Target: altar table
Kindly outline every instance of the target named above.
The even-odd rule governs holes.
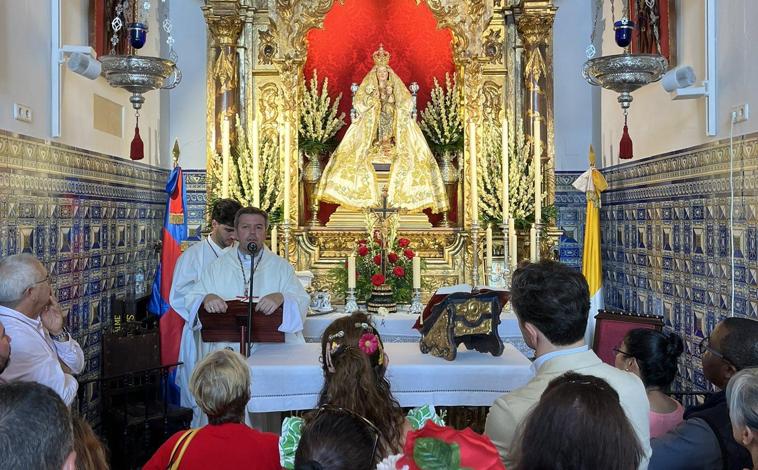
[[[506,344],[503,354],[499,357],[466,350],[465,346],[460,345],[456,361],[449,361],[421,353],[417,343],[388,343],[384,345],[389,358],[388,377],[393,395],[403,407],[413,407],[428,404],[439,406],[489,406],[501,395],[527,383],[532,377],[531,362],[511,344]],[[247,411],[254,413],[315,409],[323,382],[323,375],[319,359],[321,351],[319,343],[293,344],[260,344],[247,360],[252,374],[252,394]]]
[[[374,315],[372,319],[378,330],[384,342],[417,342],[421,337],[420,333],[412,327],[419,315],[400,310],[396,313],[380,316]],[[306,342],[319,342],[323,332],[331,322],[346,315],[342,305],[336,312],[328,314],[315,316],[308,316],[305,321],[303,332]],[[498,328],[499,335],[504,341],[508,338],[516,338],[521,339],[521,333],[518,326],[518,321],[511,309],[504,309],[500,316],[501,322]]]

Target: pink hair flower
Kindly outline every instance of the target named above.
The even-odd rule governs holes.
[[[379,345],[379,341],[377,337],[372,333],[364,333],[360,338],[359,343],[359,347],[362,351],[368,355],[372,355],[378,349]]]

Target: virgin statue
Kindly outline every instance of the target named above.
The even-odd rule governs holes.
[[[412,116],[413,102],[411,95],[401,80],[388,65],[390,55],[381,46],[373,54],[374,66],[364,78],[354,96],[353,105],[358,114],[326,166],[317,191],[317,199],[336,203],[353,210],[375,207],[381,204],[381,191],[377,186],[377,175],[373,168],[389,167],[388,196],[387,205],[409,212],[418,212],[428,207],[435,213],[447,210],[448,204],[440,170],[418,124]]]

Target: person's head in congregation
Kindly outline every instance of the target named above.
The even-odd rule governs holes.
[[[365,418],[347,409],[326,405],[318,409],[314,416],[308,419],[304,427],[295,455],[295,470],[374,470],[378,461],[377,447],[379,443],[380,431],[376,426]]]
[[[678,359],[683,351],[683,340],[675,333],[643,328],[637,328],[629,331],[616,349],[615,364],[617,368],[630,372],[640,377],[645,386],[650,406],[650,423],[651,437],[657,437],[672,429],[683,419],[683,409],[680,403],[667,395],[668,391],[676,376]]]
[[[550,261],[524,264],[516,269],[512,276],[510,300],[517,317],[526,344],[537,351],[552,346],[567,346],[581,343],[584,337],[590,306],[588,284],[581,273],[561,263]]]
[[[517,470],[573,470],[596,469],[635,470],[645,455],[635,432],[621,407],[618,393],[602,378],[568,372],[550,381],[536,406],[522,424],[516,441],[515,460]]]
[[[198,469],[213,468],[246,468],[258,470],[279,470],[278,436],[250,428],[243,422],[250,395],[251,380],[249,367],[241,355],[231,350],[224,349],[213,352],[197,363],[189,382],[190,390],[199,408],[207,415],[209,424],[200,428],[177,432],[164,443],[144,466],[142,470],[164,470],[168,468]]]
[[[10,359],[11,351],[11,337],[7,335],[4,327],[0,321],[0,375],[4,371]]]
[[[219,199],[214,202],[211,212],[211,238],[219,247],[224,248],[231,246],[236,239],[236,235],[234,222],[237,211],[241,208],[241,204],[232,199]]]
[[[262,249],[266,243],[268,223],[268,214],[264,211],[255,207],[242,207],[235,215],[234,223],[236,236],[239,243],[239,248],[242,253],[249,255],[248,244],[252,242],[256,245],[258,250]]]
[[[68,408],[58,395],[49,387],[33,382],[16,382],[0,385],[0,467],[4,470],[75,470],[76,456],[71,419]]]
[[[321,341],[321,357],[324,376],[324,383],[319,399],[319,406],[329,404],[350,410],[372,422],[382,432],[377,452],[381,458],[399,450],[404,436],[404,413],[390,391],[390,384],[385,375],[389,360],[384,351],[384,347],[379,333],[365,313],[357,312],[352,315],[335,320],[324,331]]]
[[[750,452],[754,468],[758,468],[758,367],[745,369],[735,374],[730,380],[726,389],[726,396],[734,439]]]
[[[699,345],[699,349],[702,356],[703,373],[708,380],[719,389],[724,389],[732,376],[742,369],[753,367],[758,367],[758,321],[746,318],[731,317],[723,320],[717,324],[710,336],[703,339]]]
[[[238,353],[225,349],[213,352],[198,363],[193,372],[190,381],[190,390],[200,408],[208,416],[209,424],[239,423],[244,422],[244,413],[250,397],[250,374],[249,367]]]
[[[72,416],[72,422],[74,437],[74,448],[76,452],[76,470],[108,470],[109,467],[106,456],[106,450],[103,444],[94,432],[89,424],[79,414]]]
[[[13,309],[31,318],[36,318],[50,303],[52,291],[47,270],[37,258],[30,254],[25,253],[9,256],[0,261],[0,305]]]

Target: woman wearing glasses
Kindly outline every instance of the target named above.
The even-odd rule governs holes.
[[[645,386],[650,406],[650,437],[654,438],[664,434],[672,429],[682,421],[684,411],[681,404],[666,394],[676,375],[678,358],[683,353],[683,343],[680,337],[674,333],[666,333],[654,330],[641,328],[629,331],[620,345],[616,349],[615,367],[632,373],[639,376]]]
[[[326,412],[347,414],[358,420],[369,431],[374,431],[377,438],[372,447],[370,460],[363,463],[353,462],[346,467],[355,470],[375,468],[376,464],[388,455],[399,453],[402,449],[407,431],[421,427],[430,419],[442,425],[443,421],[435,415],[432,407],[426,406],[412,410],[406,418],[397,400],[392,396],[389,382],[385,376],[389,359],[385,353],[380,335],[365,313],[357,312],[352,315],[335,320],[324,331],[321,341],[321,359],[324,376],[324,384],[319,397],[319,411],[305,418],[305,427],[309,430],[310,422]],[[315,467],[302,467],[295,465],[295,454],[303,427],[303,420],[299,418],[288,418],[283,422],[280,449],[281,464],[285,468],[319,468]],[[351,444],[353,436],[346,430],[340,433],[347,446]],[[336,470],[344,467],[336,466],[325,466],[321,463],[322,467]]]

